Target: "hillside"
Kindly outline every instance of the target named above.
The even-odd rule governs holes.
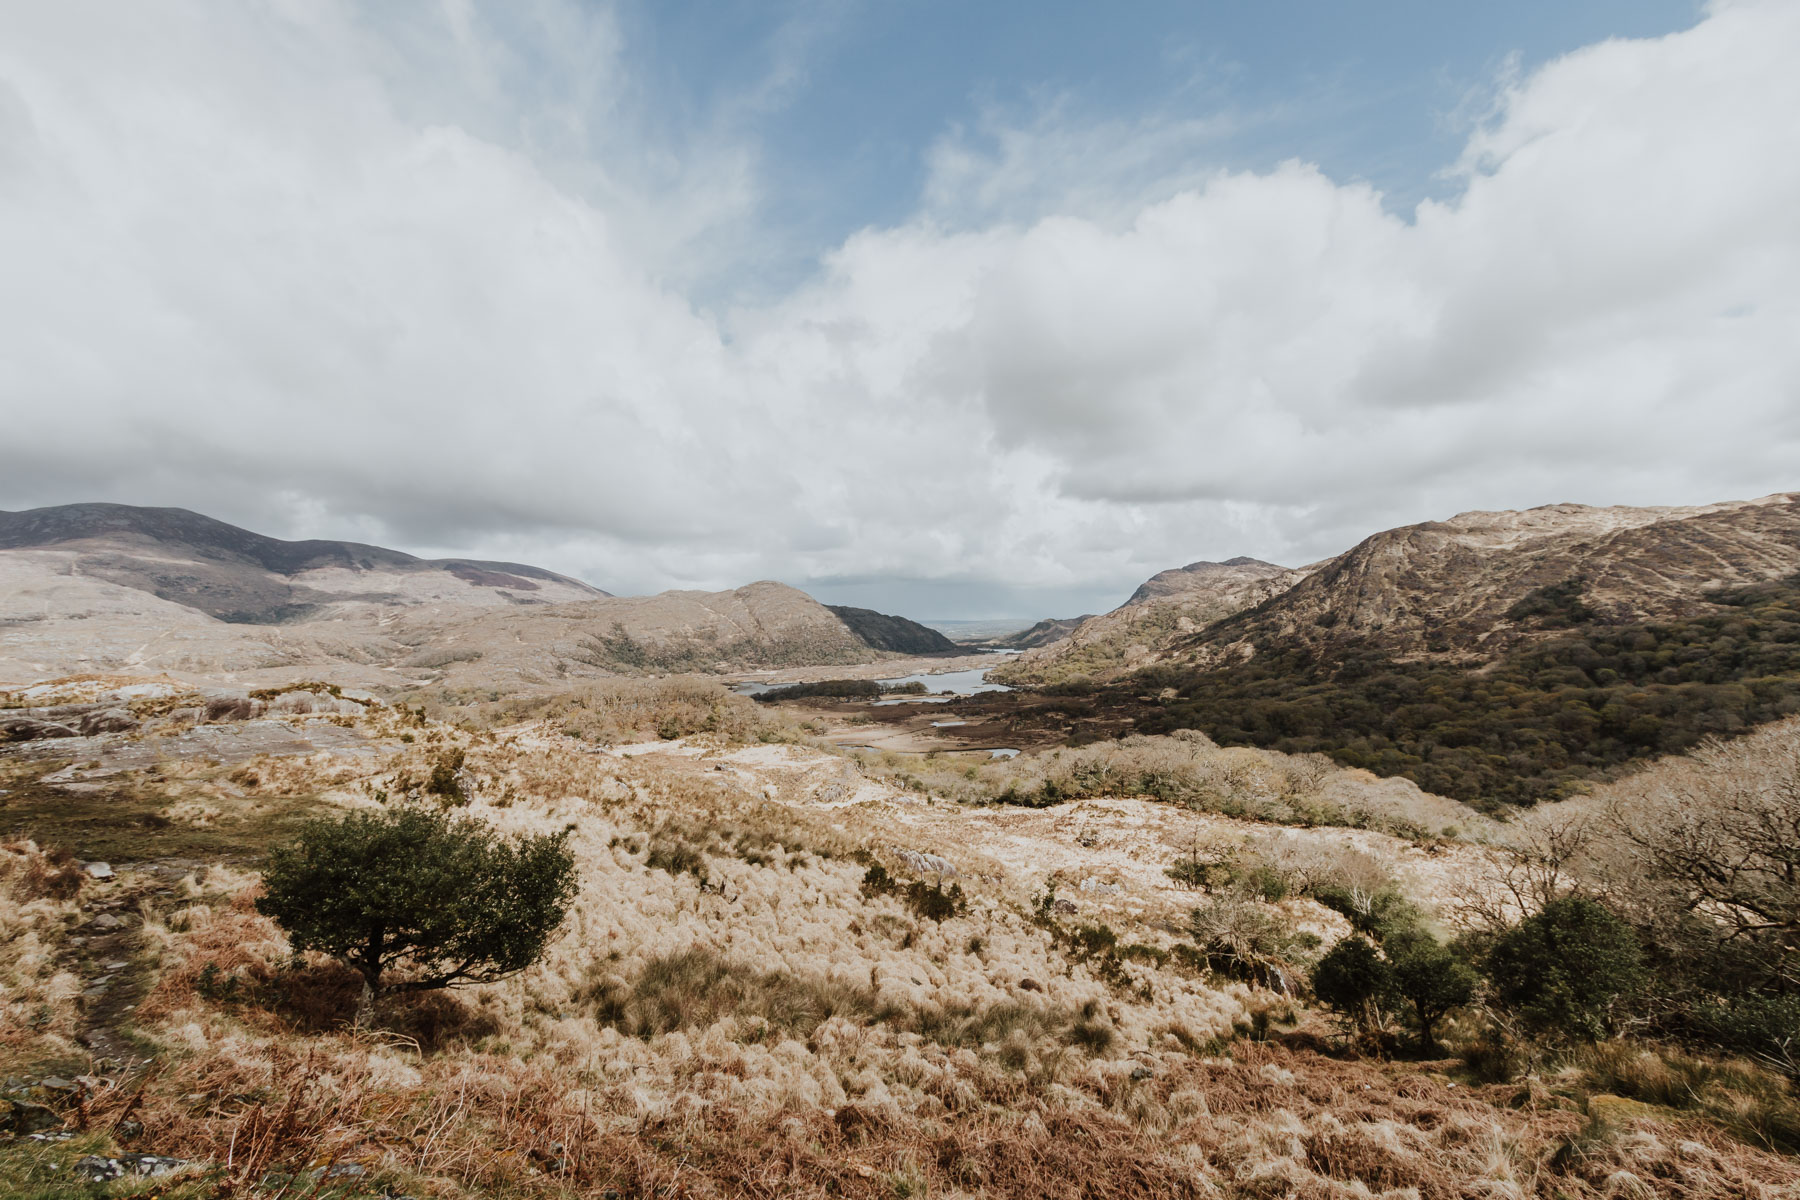
[[[1308,758],[1215,746],[1199,737],[1137,738],[1011,760],[829,755],[745,699],[703,682],[623,680],[426,714],[316,689],[265,696],[189,691],[167,681],[82,679],[0,695],[0,711],[71,720],[73,710],[114,714],[105,729],[0,748],[0,814],[19,837],[0,845],[0,1117],[55,1137],[0,1138],[0,1190],[59,1200],[102,1194],[76,1174],[93,1161],[156,1162],[173,1174],[105,1189],[107,1196],[274,1195],[298,1176],[316,1196],[845,1196],[1117,1197],[1624,1196],[1714,1198],[1793,1195],[1794,1106],[1777,1078],[1744,1064],[1711,1066],[1652,1043],[1533,1047],[1541,1062],[1490,1031],[1476,1009],[1445,1022],[1446,1047],[1422,1057],[1403,1023],[1369,1043],[1308,995],[1306,977],[1367,918],[1357,896],[1443,923],[1508,882],[1506,853],[1436,833],[1446,819],[1486,833],[1480,818],[1453,804]],[[301,954],[257,904],[264,854],[311,819],[434,803],[453,762],[459,818],[510,834],[564,835],[580,887],[542,958],[518,975],[449,992],[390,993],[371,1032],[349,1028],[358,977],[322,953]],[[1429,816],[1432,833],[1398,836],[1346,824],[1377,814]],[[945,804],[966,786],[1015,798]]]
[[[1558,795],[1647,756],[1685,751],[1709,734],[1731,733],[1800,710],[1800,495],[1785,493],[1753,501],[1684,508],[1592,508],[1565,504],[1515,513],[1476,513],[1377,534],[1323,565],[1284,593],[1184,638],[1130,686],[1173,688],[1177,694],[1142,723],[1148,730],[1193,726],[1225,741],[1330,753],[1341,762],[1414,779],[1430,790],[1489,805]]]
[[[462,605],[552,603],[610,594],[585,583],[525,564],[458,559],[425,560],[400,552],[364,544],[325,540],[285,541],[260,535],[187,510],[106,504],[76,504],[0,514],[0,550],[31,550],[53,555],[67,571],[138,590],[233,624],[283,624],[321,614],[328,604],[379,603],[425,599]]]
[[[994,677],[1015,684],[1048,684],[1080,679],[1110,679],[1163,660],[1181,642],[1221,619],[1277,595],[1305,576],[1304,572],[1240,556],[1222,563],[1198,562],[1159,573],[1141,585],[1123,605],[1110,612],[1081,620],[1060,637],[1035,642],[1019,659],[996,672]]]
[[[948,640],[903,618],[857,619],[875,641],[866,640],[843,619],[796,589],[770,581],[719,593],[680,591],[647,597],[620,597],[539,567],[471,559],[431,560],[356,542],[275,540],[186,510],[80,504],[0,514],[0,680],[23,681],[72,672],[163,671],[193,678],[270,684],[331,671],[365,687],[443,686],[477,688],[532,686],[599,673],[661,673],[868,663],[895,653],[945,652]]]
[[[884,614],[867,609],[839,606],[827,606],[863,643],[874,649],[908,655],[937,656],[952,656],[964,654],[966,650],[939,631],[903,617]]]
[[[1519,642],[1539,638],[1555,624],[1517,607],[1578,579],[1586,620],[1608,623],[1693,616],[1704,609],[1708,590],[1768,582],[1800,570],[1800,492],[1752,500],[1682,508],[1547,506],[1519,512],[1476,512],[1378,533],[1333,559],[1254,612],[1197,636],[1182,651],[1197,662],[1241,654],[1256,644],[1276,642],[1322,650],[1353,643],[1375,646],[1398,658],[1430,655],[1490,659]]]

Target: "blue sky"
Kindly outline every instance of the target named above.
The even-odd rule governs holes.
[[[966,138],[977,148],[991,146],[987,126],[1027,127],[1048,114],[1085,123],[1197,121],[1217,126],[1180,143],[1186,161],[1168,164],[1170,177],[1199,168],[1266,170],[1289,158],[1315,163],[1334,179],[1371,182],[1394,212],[1408,215],[1422,197],[1453,195],[1460,183],[1444,174],[1501,83],[1571,50],[1610,38],[1651,37],[1691,26],[1701,10],[1693,0],[1520,0],[1504,4],[1271,0],[1263,3],[1154,0],[1123,4],[926,2],[776,4],[730,0],[718,3],[631,3],[617,13],[643,88],[642,103],[676,128],[736,126],[757,141],[765,197],[759,217],[790,249],[779,273],[739,284],[763,289],[790,285],[818,253],[862,227],[898,225],[923,206],[931,149],[946,139]]]
[[[0,7],[0,465],[0,509],[90,500],[185,506],[281,537],[347,537],[422,553],[536,562],[625,594],[783,579],[828,600],[934,618],[1033,618],[1109,608],[1158,569],[1239,555],[1304,565],[1395,525],[1551,503],[1695,504],[1794,489],[1800,444],[1800,5],[1788,0],[1623,3],[793,4],[450,0],[432,6],[263,0],[67,0]]]

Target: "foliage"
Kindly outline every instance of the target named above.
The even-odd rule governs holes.
[[[954,882],[947,891],[941,883],[927,884],[918,880],[905,881],[894,878],[881,863],[874,863],[866,868],[860,891],[866,896],[890,895],[898,897],[916,916],[940,922],[967,912],[967,902],[960,884]]]
[[[1198,728],[1223,744],[1250,744],[1290,752],[1323,751],[1343,765],[1410,778],[1428,791],[1491,807],[1571,794],[1584,782],[1652,756],[1685,752],[1709,736],[1730,734],[1800,710],[1800,576],[1785,581],[1711,594],[1707,610],[1685,620],[1608,624],[1592,618],[1577,597],[1543,588],[1526,608],[1570,623],[1567,631],[1519,646],[1492,664],[1394,660],[1375,642],[1346,640],[1322,651],[1289,642],[1254,639],[1256,654],[1246,661],[1207,671],[1152,669],[1126,683],[1134,693],[1171,685],[1179,696],[1138,721],[1142,733]]]
[[[1477,980],[1474,970],[1453,952],[1424,931],[1415,929],[1384,941],[1384,948],[1390,960],[1394,992],[1411,1006],[1423,1053],[1432,1053],[1436,1048],[1435,1025],[1453,1009],[1468,1003],[1474,996]]]
[[[296,951],[319,951],[346,962],[362,975],[365,987],[361,1019],[380,997],[385,973],[397,967],[413,973],[400,987],[419,990],[501,979],[521,971],[540,956],[577,890],[574,861],[566,846],[567,832],[506,840],[486,826],[413,806],[378,812],[358,812],[306,822],[294,842],[271,852],[264,871],[265,894],[255,902],[259,912],[282,925]]]
[[[438,758],[435,762],[425,790],[428,794],[439,797],[444,803],[458,805],[466,803],[468,799],[461,782],[460,774],[466,759],[465,751],[460,748],[453,748]]]
[[[1499,1005],[1517,1012],[1527,1026],[1541,1033],[1574,1036],[1592,1041],[1607,1035],[1616,1024],[1615,1006],[1645,984],[1641,951],[1632,929],[1599,903],[1578,895],[1555,900],[1496,939],[1485,965]]]
[[[1294,929],[1277,913],[1244,890],[1233,889],[1211,898],[1190,912],[1189,933],[1200,962],[1209,969],[1231,978],[1271,985],[1285,978],[1299,961],[1302,952],[1318,945],[1317,937]]]
[[[1360,1031],[1367,1032],[1379,1026],[1382,1012],[1397,994],[1392,966],[1381,957],[1375,946],[1363,937],[1351,936],[1339,941],[1316,965],[1312,974],[1312,986],[1315,997],[1322,1003],[1342,1014]]]

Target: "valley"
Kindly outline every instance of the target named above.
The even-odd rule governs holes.
[[[907,618],[826,606],[781,583],[625,598],[521,564],[419,559],[347,544],[274,543],[197,518],[111,509],[7,515],[0,739],[0,1181],[45,1180],[91,1160],[138,1171],[167,1200],[302,1183],[318,1196],[1321,1196],[1783,1196],[1800,1194],[1791,979],[1800,730],[1800,495],[1688,509],[1489,512],[1376,535],[1334,559],[1295,570],[1244,558],[1160,572],[1112,613],[1039,624],[978,654]],[[356,973],[263,911],[271,853],[346,822],[411,815],[567,848],[574,890],[539,954],[505,977],[454,988],[391,992],[360,1025]],[[1533,946],[1542,923],[1570,912],[1611,938],[1618,976]],[[1508,955],[1539,954],[1521,978]]]

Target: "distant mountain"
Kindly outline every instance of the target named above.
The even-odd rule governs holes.
[[[1026,650],[1035,649],[1053,644],[1067,637],[1085,622],[1093,619],[1092,613],[1073,618],[1047,618],[1036,623],[1024,630],[996,640],[993,644],[1011,649]]]
[[[55,550],[71,556],[72,570],[147,593],[235,624],[284,624],[345,600],[373,601],[417,595],[422,584],[441,588],[440,599],[470,603],[544,603],[608,596],[604,590],[540,568],[513,563],[458,559],[428,560],[376,546],[329,540],[285,541],[257,534],[185,509],[86,503],[0,513],[0,550]]]
[[[907,618],[883,614],[869,609],[840,606],[825,606],[834,614],[864,643],[873,649],[909,655],[928,656],[955,656],[968,652],[942,633]]]
[[[1306,573],[1241,556],[1222,563],[1198,562],[1158,573],[1142,584],[1122,606],[1108,613],[1082,619],[1063,630],[1048,622],[1035,643],[1016,661],[996,670],[994,677],[1010,683],[1056,683],[1076,679],[1107,680],[1162,660],[1176,644],[1223,618],[1284,592]]]
[[[1143,606],[1160,599],[1198,594],[1221,595],[1249,586],[1254,588],[1271,580],[1285,580],[1295,574],[1292,570],[1249,557],[1240,556],[1221,562],[1201,561],[1159,572],[1137,588],[1123,607]]]
[[[428,560],[380,547],[338,541],[279,541],[182,509],[78,504],[0,514],[0,681],[36,679],[77,672],[175,672],[204,677],[283,678],[315,672],[370,687],[425,682],[480,689],[555,681],[599,673],[656,674],[865,663],[896,653],[955,653],[949,640],[904,618],[855,615],[857,627],[798,590],[770,581],[718,593],[682,591],[626,599],[539,567],[471,559]]]

